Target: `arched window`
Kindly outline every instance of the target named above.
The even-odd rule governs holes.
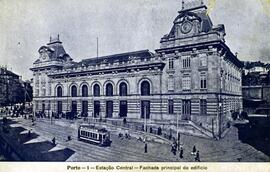
[[[106,96],[113,96],[113,85],[111,83],[107,83],[109,84],[106,84]]]
[[[150,95],[150,85],[148,81],[143,81],[141,84],[141,95],[144,96]]]
[[[73,97],[77,97],[77,88],[74,84],[71,88],[71,96]]]
[[[62,97],[62,88],[63,87],[59,86],[57,88],[57,97]]]
[[[119,92],[120,96],[127,96],[127,84],[123,82],[119,85]]]
[[[94,88],[94,96],[100,96],[100,86],[97,84],[95,84],[93,90]]]
[[[83,85],[82,88],[82,97],[88,97],[88,86],[87,85]]]

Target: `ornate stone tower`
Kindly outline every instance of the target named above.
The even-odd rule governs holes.
[[[163,79],[167,85],[165,89],[168,93],[169,97],[179,108],[176,113],[180,114],[179,119],[186,120],[210,131],[215,136],[221,135],[225,128],[227,123],[230,118],[230,111],[236,111],[241,109],[241,63],[225,43],[224,35],[226,35],[224,25],[220,24],[215,26],[208,15],[207,8],[201,0],[191,0],[189,1],[182,1],[182,8],[173,22],[173,26],[169,33],[162,37],[160,43],[160,48],[155,51],[161,55],[166,64]],[[228,89],[232,83],[234,89]]]
[[[72,64],[72,59],[66,52],[60,40],[58,34],[58,36],[54,38],[50,37],[50,42],[45,46],[41,46],[38,51],[39,55],[39,57],[33,64],[33,68],[30,69],[33,71],[34,80],[33,91],[33,100],[35,108],[35,110],[40,110],[45,112],[46,113],[50,112],[51,108],[51,103],[50,101],[46,101],[46,97],[53,96],[52,93],[51,82],[51,78],[47,77],[49,76],[47,75],[56,70],[59,70],[66,66]]]

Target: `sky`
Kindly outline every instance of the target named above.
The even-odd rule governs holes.
[[[181,0],[56,0],[0,0],[0,66],[6,66],[19,75],[21,75],[24,80],[32,78],[32,72],[28,69],[32,67],[34,61],[39,57],[38,50],[42,45],[46,45],[49,41],[50,36],[56,37],[58,33],[66,51],[76,62],[86,58],[95,57],[97,53],[96,38],[99,37],[99,56],[121,53],[132,51],[148,49],[152,51],[160,47],[159,41],[163,35],[168,34],[173,25],[173,21],[181,8]],[[226,43],[230,48],[233,53],[238,52],[238,59],[243,60],[270,62],[270,0],[205,0],[205,4],[208,5],[209,14],[214,25],[221,24],[225,24],[226,34]]]

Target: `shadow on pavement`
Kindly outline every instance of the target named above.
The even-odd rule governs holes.
[[[244,143],[246,143],[270,157],[270,126],[269,122],[268,125],[257,125],[257,123],[253,123],[252,121],[248,124],[237,124],[236,127],[238,128],[239,140],[240,140]]]
[[[17,123],[12,121],[8,121],[8,128],[9,132],[7,133],[3,133],[3,136],[12,148],[19,156],[22,162],[23,161],[65,161],[76,152],[68,148],[52,151],[48,152],[57,145],[52,145],[52,142],[48,141],[36,141],[25,144],[26,142],[30,141],[39,137],[39,135],[35,133],[31,132],[29,135],[28,131],[30,131],[22,127],[10,127],[10,123],[11,124]],[[20,133],[23,132],[24,130],[24,133]]]
[[[54,151],[48,152],[43,154],[44,158],[45,159],[41,161],[65,161],[76,152],[68,148],[64,148],[66,149]]]
[[[68,159],[71,155],[75,153],[73,150],[66,148],[62,150],[52,151],[50,152],[48,151],[55,147],[52,143],[48,141],[44,141],[44,142],[31,143],[24,146],[24,152],[27,156],[27,161],[64,161]]]

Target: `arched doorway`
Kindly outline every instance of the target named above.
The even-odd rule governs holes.
[[[148,100],[142,100],[141,103],[141,118],[144,118],[149,119],[150,117],[150,101]],[[147,81],[143,81],[141,84],[141,96],[150,96],[150,83]]]
[[[88,86],[87,85],[83,85],[82,88],[82,97],[88,97]]]

